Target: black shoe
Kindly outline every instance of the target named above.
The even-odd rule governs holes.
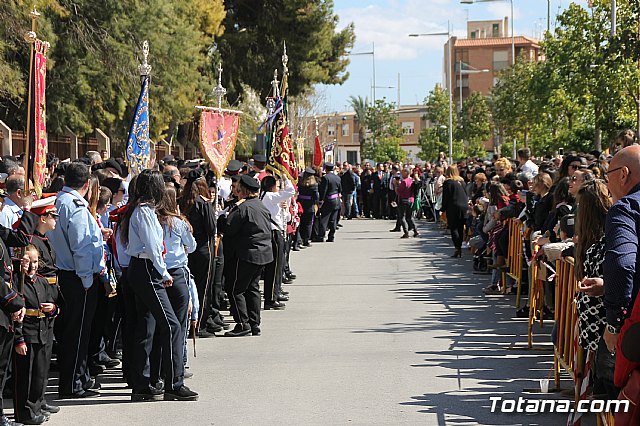
[[[251,332],[252,336],[260,336],[261,332],[260,328],[257,326],[252,326],[251,328]]]
[[[341,228],[344,226],[342,224],[338,224],[337,227],[337,228]]]
[[[89,372],[90,376],[94,377],[104,373],[106,369],[103,365],[97,364],[92,364],[90,365],[89,366]]]
[[[43,415],[39,415],[28,419],[21,420],[21,423],[25,425],[38,425],[42,424],[47,421],[47,418]]]
[[[285,302],[289,300],[289,297],[283,294],[281,294],[277,296],[277,301],[280,302]]]
[[[213,334],[223,331],[223,326],[217,323],[212,324],[214,325],[207,325],[206,328],[206,332]]]
[[[141,402],[160,401],[163,397],[164,391],[153,387],[148,388],[140,391],[133,391],[131,397],[131,402]]]
[[[91,390],[83,390],[78,392],[70,394],[59,394],[59,399],[77,399],[86,398],[99,397],[101,393]]]
[[[90,391],[96,391],[101,389],[101,385],[94,379],[90,379],[88,382],[83,385],[83,389],[86,391],[92,390]]]
[[[106,369],[111,369],[116,367],[120,365],[120,361],[117,359],[113,359],[109,358],[109,360],[96,362],[96,365],[100,365],[104,367]]]
[[[415,228],[413,231],[413,237],[418,237],[420,235],[418,231]]]
[[[283,278],[282,283],[285,284],[289,284],[293,283],[293,280],[289,278]]]
[[[329,238],[325,241],[328,242],[334,242],[334,238]]]
[[[324,242],[324,239],[316,238],[311,240],[313,241],[312,242],[316,243],[320,243]]]
[[[516,317],[519,318],[528,318],[529,316],[530,307],[528,306],[524,306],[516,311]]]
[[[45,403],[41,406],[41,410],[50,413],[54,414],[59,412],[61,407],[52,405]]]
[[[194,374],[191,372],[185,372],[184,375],[184,379],[188,379],[193,377]]]
[[[274,302],[265,302],[264,306],[264,310],[281,310],[285,309],[285,304],[277,301],[272,301]]]
[[[404,232],[404,234],[399,238],[404,239],[410,238],[409,237],[409,236],[408,232]]]
[[[121,362],[122,358],[122,352],[121,350],[117,350],[116,352],[111,351],[107,351],[107,354],[110,358],[120,360]]]
[[[207,338],[216,337],[215,334],[211,333],[205,329],[206,330],[201,330],[196,334],[198,338]]]
[[[240,337],[245,336],[251,333],[251,329],[248,324],[236,324],[236,325],[233,330],[229,331],[228,331],[223,335],[226,337]]]
[[[292,273],[288,273],[290,274],[286,274],[287,278],[292,279],[290,280],[295,280],[297,277],[297,275]]]
[[[401,232],[401,229],[397,228],[395,228],[389,231],[390,232]]]
[[[198,401],[198,393],[192,391],[186,386],[182,385],[181,387],[175,390],[166,390],[164,394],[164,400],[169,401]]]
[[[307,242],[303,242],[303,246],[306,247],[310,247],[311,245],[309,241],[305,241]]]

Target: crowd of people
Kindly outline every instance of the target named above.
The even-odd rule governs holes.
[[[4,185],[0,215],[0,259],[3,265],[0,287],[0,383],[12,380],[15,422],[2,415],[0,424],[41,424],[60,408],[46,402],[45,391],[52,358],[59,372],[58,398],[87,398],[99,396],[101,374],[122,364],[123,380],[131,390],[131,401],[196,400],[199,395],[183,384],[189,376],[187,343],[189,338],[260,336],[262,310],[283,310],[290,297],[284,286],[297,278],[290,266],[290,255],[317,243],[333,242],[341,220],[368,218],[393,220],[402,238],[418,237],[417,219],[445,223],[453,243],[453,258],[462,257],[466,248],[473,254],[475,272],[491,276],[485,294],[514,293],[504,273],[510,243],[507,219],[518,218],[523,228],[525,267],[537,261],[547,290],[542,316],[554,318],[553,265],[561,256],[573,256],[580,287],[575,299],[579,315],[579,343],[587,351],[594,394],[615,397],[623,382],[614,356],[620,330],[630,316],[640,314],[633,306],[640,281],[635,269],[640,221],[640,146],[629,144],[613,156],[595,152],[534,159],[527,148],[519,151],[516,161],[495,155],[492,160],[472,159],[449,165],[442,154],[437,162],[414,165],[398,163],[325,165],[304,169],[296,185],[290,178],[267,171],[266,156],[256,155],[246,163],[232,159],[220,179],[202,162],[166,157],[133,178],[122,161],[91,151],[77,161],[61,161],[50,154],[47,164],[49,173],[42,197],[37,200],[26,179],[20,158],[3,157],[0,162],[0,179]],[[516,315],[527,317],[530,309],[524,306]]]
[[[231,160],[220,179],[201,161],[185,161],[169,156],[132,178],[121,159],[107,158],[92,150],[76,161],[62,161],[49,155],[47,182],[39,199],[26,178],[21,158],[3,157],[0,161],[0,180],[2,184],[0,219],[0,258],[3,267],[0,288],[0,394],[12,394],[15,421],[2,414],[0,425],[42,424],[61,408],[46,402],[45,391],[52,359],[58,371],[58,398],[88,398],[100,396],[100,375],[122,364],[122,379],[131,390],[131,400],[139,402],[161,400],[194,401],[199,395],[183,384],[193,373],[188,370],[187,340],[197,338],[259,336],[261,332],[261,310],[283,310],[290,296],[283,286],[296,279],[289,262],[291,252],[304,250],[314,242],[334,242],[343,195],[342,178],[333,172],[334,164],[325,164],[322,169],[307,168],[296,185],[290,179],[267,172],[265,155],[256,155],[249,163]],[[265,281],[262,293],[258,281]],[[232,319],[222,316],[228,310]]]

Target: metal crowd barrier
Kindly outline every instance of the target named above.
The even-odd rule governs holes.
[[[556,261],[555,310],[555,317],[557,334],[554,351],[554,377],[556,388],[560,386],[560,371],[561,367],[571,376],[577,389],[581,388],[582,374],[582,369],[584,353],[580,346],[574,344],[577,331],[577,316],[576,306],[574,302],[578,284],[574,274],[574,258],[567,257]]]
[[[532,261],[529,268],[530,273],[529,278],[529,309],[528,332],[528,348],[532,350],[533,344],[533,326],[536,320],[539,320],[540,327],[544,327],[544,282],[538,280],[539,264],[537,261]],[[538,245],[533,248],[533,256],[541,249]]]
[[[507,272],[503,274],[503,288],[506,292],[506,279],[505,275],[513,279],[517,285],[516,308],[520,308],[523,257],[523,238],[522,225],[519,220],[512,218],[507,221],[509,236],[507,263],[509,268]]]

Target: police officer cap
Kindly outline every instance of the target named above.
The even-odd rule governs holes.
[[[247,175],[242,175],[240,179],[240,183],[241,185],[249,190],[253,191],[257,191],[260,189],[260,185],[256,179]]]
[[[332,163],[325,163],[324,166],[325,169],[330,171],[334,169],[334,164]]]
[[[231,176],[232,183],[233,182],[237,182],[235,183],[239,182],[242,176],[243,175],[235,175]]]
[[[265,155],[259,154],[258,154],[253,157],[254,161],[254,162],[261,163],[266,163],[267,159]]]
[[[316,173],[315,169],[314,169],[311,167],[307,167],[304,171],[304,173],[311,175],[315,175]]]
[[[228,164],[226,170],[228,174],[236,173],[240,171],[243,165],[240,161],[236,160],[231,160]]]
[[[199,178],[203,176],[202,170],[197,168],[192,170],[186,175],[186,178],[187,182],[192,182]]]
[[[120,165],[115,159],[109,159],[103,162],[105,170],[107,168],[111,168],[115,170],[118,174],[118,175],[122,175],[122,169]]]

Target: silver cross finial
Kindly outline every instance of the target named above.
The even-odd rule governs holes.
[[[140,64],[138,68],[141,77],[146,76],[150,74],[152,68],[149,64],[148,62],[149,52],[149,44],[147,40],[145,40],[142,47],[143,59],[142,64]]]
[[[221,107],[222,99],[225,95],[227,91],[222,85],[221,82],[221,77],[223,69],[221,64],[220,62],[217,69],[218,71],[218,82],[217,86],[213,89],[213,94],[216,98],[218,102],[218,107],[220,113]]]

